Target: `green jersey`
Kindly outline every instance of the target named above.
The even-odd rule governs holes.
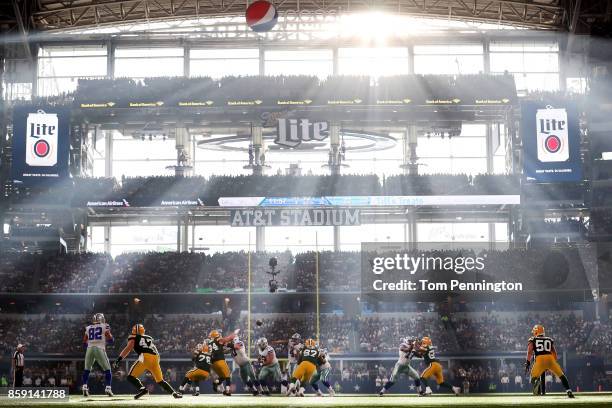
[[[132,335],[128,337],[128,340],[134,339],[134,350],[138,355],[142,354],[146,354],[159,355],[158,351],[156,347],[153,342],[153,337],[146,335],[135,334],[137,335]]]
[[[207,372],[210,372],[211,360],[211,355],[208,353],[198,352],[194,354],[192,361],[193,360],[196,368],[203,370]]]
[[[301,349],[299,359],[299,361],[297,362],[301,363],[302,361],[306,361],[310,362],[316,366],[318,365],[319,361],[318,359],[319,355],[319,351],[317,347],[305,347],[305,346]]]
[[[425,363],[429,365],[433,362],[438,362],[438,361],[435,354],[436,353],[435,348],[431,346],[427,346],[421,350]]]
[[[213,339],[209,340],[209,347],[211,351],[211,358],[212,362],[223,360],[225,360],[224,350],[224,346],[217,340],[211,340]]]

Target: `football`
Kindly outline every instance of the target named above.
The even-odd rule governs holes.
[[[261,326],[263,325],[263,321],[259,319],[257,321],[256,319],[256,324],[257,326]]]

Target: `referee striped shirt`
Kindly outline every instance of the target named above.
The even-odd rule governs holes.
[[[13,359],[15,362],[15,367],[22,368],[24,367],[24,356],[22,352],[18,350],[14,352]]]

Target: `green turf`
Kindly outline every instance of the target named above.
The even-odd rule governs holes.
[[[188,395],[178,401],[169,396],[151,395],[135,402],[130,395],[119,395],[113,398],[98,396],[87,398],[76,396],[71,397],[69,402],[44,402],[28,400],[24,401],[9,400],[4,397],[0,398],[0,407],[110,407],[140,407],[144,408],[155,407],[167,408],[184,406],[222,408],[240,407],[259,408],[304,407],[388,407],[418,407],[422,408],[437,407],[466,407],[483,408],[506,407],[557,407],[561,405],[587,407],[612,407],[612,393],[578,393],[576,399],[570,400],[563,394],[550,394],[544,397],[536,397],[525,394],[488,394],[455,396],[437,395],[423,398],[413,395],[388,395],[384,397],[357,395],[346,395],[322,398],[311,396],[300,398],[296,397],[290,398],[278,396],[270,397],[256,397],[241,395],[229,397],[206,395],[195,397]]]

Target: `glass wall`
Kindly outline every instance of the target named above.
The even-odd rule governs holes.
[[[142,252],[153,251],[157,252],[176,251],[177,226],[167,226],[131,225],[129,226],[111,226],[110,254],[114,257],[123,253],[132,252]],[[92,252],[104,252],[105,244],[104,231],[104,227],[100,226],[91,227],[91,232],[89,239],[88,250]]]
[[[329,49],[324,49],[318,50],[314,49],[312,50],[270,50],[265,52],[265,74],[273,76],[276,75],[314,75],[322,79],[333,74],[333,52]]]
[[[217,79],[226,76],[234,76],[259,75],[259,49],[255,48],[247,48],[245,49],[190,49],[190,76],[195,77],[206,76]]]
[[[405,231],[406,224],[364,224],[357,226],[350,226],[340,227],[341,251],[360,251],[362,242],[376,242],[380,243],[399,242],[405,242],[406,238]]]
[[[278,252],[288,250],[295,254],[309,251],[322,250],[333,250],[333,227],[304,227],[296,226],[294,227],[269,227],[265,229],[265,246],[267,251]]]
[[[338,74],[343,75],[367,75],[374,77],[407,74],[409,71],[408,47],[381,47],[379,48],[338,48]]]
[[[194,246],[196,251],[203,251],[210,253],[240,251],[254,251],[256,246],[256,236],[255,227],[232,227],[228,225],[209,225],[205,226],[196,226],[194,231],[192,227],[188,227],[188,244],[190,248]]]
[[[420,166],[419,171],[423,174],[478,174],[487,172],[486,145],[486,124],[473,124],[463,123],[461,135],[452,138],[435,136],[419,135],[417,149],[417,154]]]
[[[492,73],[499,73],[508,72],[514,75],[519,95],[523,95],[529,91],[535,91],[539,90],[552,91],[558,90],[560,85],[559,68],[559,47],[557,42],[521,42],[517,41],[505,42],[490,42],[490,69]]]
[[[184,49],[179,47],[173,48],[157,47],[155,48],[117,48],[115,51],[115,77],[127,77],[137,79],[141,79],[146,77],[177,76],[184,76]]]
[[[170,175],[174,174],[174,170],[165,167],[176,165],[176,152],[174,139],[168,139],[158,136],[152,137],[144,136],[144,140],[141,138],[135,138],[128,134],[124,135],[118,132],[113,132],[113,147],[112,168],[113,176],[119,179],[122,177],[151,176],[160,175]]]
[[[40,47],[38,57],[38,95],[42,96],[57,95],[74,91],[78,84],[78,78],[94,78],[105,77],[107,74],[107,53],[106,46],[62,46]]]
[[[414,70],[416,74],[448,74],[452,75],[465,74],[474,74],[484,72],[484,67],[483,48],[482,44],[449,44],[445,45],[414,45]]]
[[[490,46],[490,72],[495,73],[509,72],[514,75],[521,93],[531,90],[559,90],[559,46],[557,41],[519,41],[491,41]],[[73,91],[76,87],[78,77],[103,77],[107,75],[107,51],[104,45],[80,46],[46,46],[40,48],[38,65],[39,95],[51,95]],[[483,43],[414,45],[414,72],[418,74],[473,74],[485,71]],[[161,47],[118,47],[115,51],[114,76],[137,78],[160,76],[184,76],[184,62],[185,50],[181,47]],[[338,47],[336,72],[342,75],[370,75],[375,77],[410,73],[409,47]],[[190,76],[209,76],[215,78],[231,75],[258,75],[260,71],[260,50],[256,48],[193,48],[188,51]],[[334,73],[333,49],[269,49],[264,51],[264,71],[268,75],[313,74],[322,78]],[[584,86],[579,78],[568,82],[571,89],[581,90]]]

